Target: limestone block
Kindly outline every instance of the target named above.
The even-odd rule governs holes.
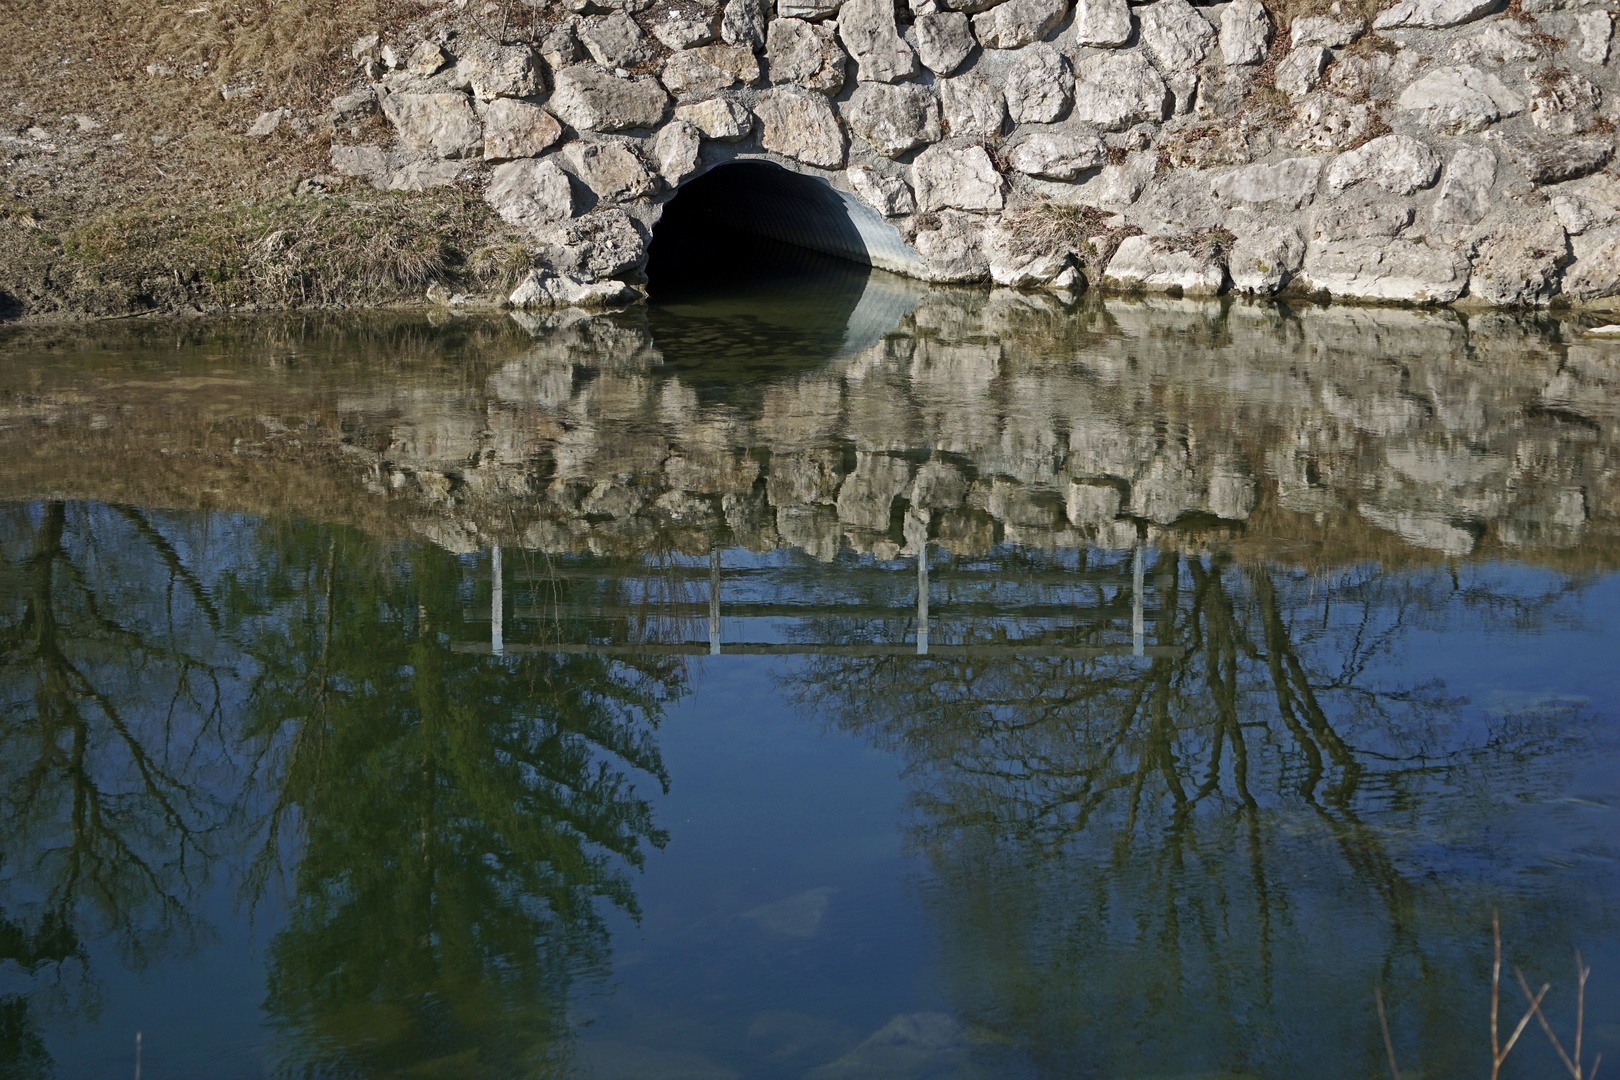
[[[291,115],[290,109],[279,108],[261,113],[247,129],[245,134],[251,138],[265,138],[273,134],[280,125],[282,121]]]
[[[1331,190],[1340,191],[1355,184],[1370,180],[1392,193],[1405,196],[1433,185],[1439,178],[1441,167],[1439,155],[1425,143],[1406,135],[1392,134],[1372,140],[1363,147],[1341,154],[1327,170],[1327,184]]]
[[[835,502],[843,475],[841,453],[827,448],[773,454],[766,480],[766,497],[770,503],[779,507],[795,504],[831,504]]]
[[[697,170],[702,132],[692,123],[677,119],[662,127],[654,141],[653,150],[659,172],[670,185],[676,186]]]
[[[1229,66],[1257,64],[1264,60],[1268,49],[1272,29],[1270,17],[1260,0],[1235,0],[1222,13],[1218,40],[1224,64]]]
[[[1463,24],[1485,15],[1497,6],[1496,0],[1400,0],[1396,4],[1380,13],[1374,20],[1374,29],[1381,30],[1405,27],[1437,29]]]
[[[1549,204],[1569,235],[1579,235],[1590,230],[1620,223],[1620,180],[1608,173],[1599,173],[1549,190]]]
[[[618,206],[595,210],[581,217],[562,221],[536,233],[538,238],[552,245],[548,253],[555,268],[590,281],[619,275],[638,266],[645,257],[645,240],[632,219]]]
[[[1322,243],[1397,236],[1413,223],[1414,210],[1407,205],[1381,200],[1373,203],[1344,205],[1336,204],[1325,207],[1318,212],[1311,225],[1310,237],[1313,242]]]
[[[1234,290],[1255,295],[1270,295],[1276,293],[1301,267],[1306,246],[1297,229],[1290,224],[1256,226],[1237,233],[1228,255],[1228,272]]]
[[[1204,502],[1204,508],[1215,517],[1232,521],[1245,521],[1252,513],[1257,500],[1256,485],[1253,478],[1231,466],[1218,467],[1211,473]]]
[[[1221,199],[1254,204],[1274,204],[1281,209],[1297,209],[1311,202],[1314,197],[1322,167],[1321,159],[1303,157],[1288,159],[1271,164],[1251,165],[1217,176],[1212,183],[1212,192]]]
[[[1335,48],[1347,46],[1359,39],[1366,29],[1365,20],[1358,18],[1342,18],[1328,15],[1296,17],[1290,27],[1290,46],[1294,49],[1312,46]]]
[[[817,21],[837,14],[844,0],[777,0],[776,15],[780,18],[793,18]]]
[[[1434,248],[1422,243],[1400,239],[1371,239],[1309,245],[1299,277],[1310,290],[1325,290],[1334,296],[1353,299],[1398,301],[1416,304],[1443,304],[1457,299],[1468,282],[1469,261],[1456,250]]]
[[[541,107],[516,99],[502,98],[491,103],[485,112],[483,132],[484,138],[483,156],[487,162],[538,156],[562,136],[561,124]]]
[[[865,139],[873,148],[886,157],[896,158],[919,146],[939,141],[943,135],[939,100],[930,88],[912,83],[894,85],[879,83],[862,83],[842,109],[850,130]]]
[[[1613,13],[1602,8],[1583,12],[1577,15],[1576,20],[1582,36],[1577,55],[1582,62],[1595,65],[1604,65],[1608,58],[1613,27]]]
[[[766,53],[770,80],[774,83],[793,83],[829,95],[837,94],[844,86],[848,57],[839,43],[834,29],[829,25],[794,19],[775,19],[769,27]]]
[[[1353,102],[1333,94],[1319,92],[1307,95],[1294,102],[1294,122],[1282,133],[1283,144],[1304,151],[1327,151],[1364,140],[1374,118],[1368,102]]]
[[[771,19],[770,0],[728,0],[724,7],[721,24],[721,38],[728,45],[747,48],[751,52],[757,52],[764,48],[767,38],[767,28]]]
[[[627,13],[619,12],[610,15],[582,20],[576,30],[576,34],[594,60],[608,67],[631,67],[653,58],[655,51],[638,24]]]
[[[818,561],[831,562],[836,558],[840,547],[841,532],[836,511],[829,507],[793,505],[777,506],[776,517],[776,528],[783,546],[797,548]]]
[[[1187,513],[1202,508],[1203,492],[1192,469],[1183,461],[1162,454],[1155,457],[1141,475],[1131,484],[1129,506],[1132,516],[1167,525]]]
[[[1516,115],[1526,107],[1523,98],[1509,89],[1495,76],[1473,67],[1443,67],[1434,70],[1410,84],[1397,98],[1396,108],[1414,113],[1418,121],[1452,135],[1481,131],[1501,118]]]
[[[918,68],[916,53],[900,36],[896,22],[893,0],[845,0],[839,11],[838,34],[849,54],[857,63],[857,78],[861,81],[894,82],[915,74]]]
[[[1131,207],[1154,176],[1157,166],[1157,153],[1151,150],[1129,153],[1123,163],[1103,167],[1097,176],[1083,185],[1078,201],[1083,205],[1093,206],[1111,213],[1122,213]]]
[[[752,51],[744,46],[706,45],[675,54],[666,61],[662,74],[663,84],[680,98],[704,96],[739,84],[752,85],[760,79],[760,67]]]
[[[1446,53],[1457,63],[1464,65],[1476,64],[1482,61],[1495,64],[1502,64],[1514,61],[1534,60],[1541,54],[1535,42],[1526,39],[1526,32],[1514,24],[1497,23],[1488,26],[1480,32],[1453,42]]]
[[[1274,79],[1275,87],[1291,98],[1301,97],[1314,89],[1332,56],[1326,49],[1317,46],[1308,46],[1290,51],[1277,67]]]
[[[570,275],[560,275],[548,270],[531,270],[507,298],[513,307],[522,309],[567,306],[590,308],[608,307],[630,303],[639,298],[639,293],[632,287],[620,281],[585,281]]]
[[[914,509],[937,511],[953,509],[961,505],[967,493],[968,486],[965,478],[957,468],[944,461],[930,461],[917,468],[913,485],[907,499]]]
[[[633,128],[652,128],[661,123],[668,108],[669,96],[656,79],[646,76],[620,77],[608,70],[593,64],[581,64],[566,68],[556,74],[554,91],[549,102],[551,110],[561,121],[579,131],[615,131]]]
[[[967,15],[959,12],[937,12],[920,16],[915,20],[916,52],[922,64],[937,75],[947,76],[960,67],[970,54],[975,44]]]
[[[581,511],[587,515],[602,515],[615,518],[626,518],[636,513],[645,503],[644,496],[628,485],[610,480],[602,480],[597,483],[581,502]]]
[[[1160,70],[1168,73],[1196,69],[1216,42],[1217,35],[1213,26],[1186,0],[1156,0],[1138,10],[1141,42]]]
[[[1072,180],[1086,170],[1099,168],[1107,163],[1107,147],[1098,136],[1063,132],[1039,132],[1023,137],[1014,145],[1008,155],[1008,163],[1016,170],[1027,175],[1059,180]]]
[[[1078,480],[1071,480],[1067,486],[1065,502],[1065,513],[1071,524],[1078,526],[1104,524],[1118,518],[1121,508],[1121,495],[1118,487],[1111,484]]]
[[[485,193],[485,200],[505,222],[518,227],[533,228],[571,217],[574,211],[572,190],[569,179],[553,158],[540,159],[526,158],[496,166],[492,171],[490,182]]]
[[[1529,112],[1533,124],[1542,131],[1557,135],[1569,135],[1588,130],[1598,117],[1603,95],[1597,85],[1583,75],[1556,68],[1547,68],[1533,79],[1534,89],[1530,99]]]
[[[1496,154],[1487,147],[1465,147],[1455,152],[1447,166],[1433,211],[1434,223],[1444,225],[1467,225],[1476,223],[1485,217],[1491,206],[1491,191],[1495,182],[1497,166]]]
[[[912,244],[923,261],[929,280],[938,282],[963,283],[983,281],[988,277],[988,264],[982,250],[982,232],[973,220],[959,211],[948,210],[938,213],[936,228],[917,231]]]
[[[913,467],[904,459],[857,451],[855,470],[847,475],[839,489],[836,505],[840,522],[853,527],[882,532],[888,531],[893,501],[912,484]]]
[[[1559,290],[1561,271],[1571,260],[1569,242],[1562,225],[1555,220],[1542,219],[1505,227],[1479,244],[1474,258],[1469,285],[1469,295],[1492,305],[1545,306]]]
[[[1129,223],[1150,234],[1169,237],[1202,234],[1222,226],[1231,208],[1229,202],[1213,194],[1212,173],[1204,170],[1183,169],[1156,176],[1127,214]]]
[[[1109,288],[1159,292],[1176,292],[1188,296],[1213,296],[1219,293],[1225,281],[1225,272],[1220,262],[1195,251],[1178,248],[1173,242],[1161,237],[1138,235],[1123,240],[1104,271],[1102,284]]]
[[[722,141],[736,141],[752,133],[753,119],[746,107],[735,101],[723,98],[712,98],[707,100],[677,106],[674,112],[674,119],[691,124],[699,130],[704,138]]]
[[[1042,497],[1040,493],[1014,481],[998,478],[992,481],[985,498],[986,510],[992,517],[1009,525],[1026,528],[1050,528],[1057,523],[1058,508]]]
[[[1620,225],[1588,232],[1572,242],[1574,261],[1565,272],[1562,284],[1563,293],[1578,301],[1587,302],[1620,294]]]
[[[962,210],[999,210],[1003,205],[1002,181],[983,146],[954,147],[939,145],[920,152],[912,164],[912,184],[919,208],[924,212],[952,208]]]
[[[1126,0],[1077,0],[1073,23],[1075,43],[1082,46],[1113,48],[1126,44],[1131,38],[1133,21]]]
[[[383,111],[406,146],[444,158],[474,157],[482,152],[482,126],[468,98],[462,93],[393,93],[383,101]]]
[[[365,177],[376,183],[382,182],[389,170],[388,156],[382,148],[375,146],[350,146],[334,144],[331,149],[330,159],[333,172],[340,176]]]
[[[774,550],[778,542],[774,509],[767,503],[763,496],[752,492],[736,493],[727,492],[722,497],[722,511],[737,543],[747,550],[757,552]]]
[[[1462,557],[1471,554],[1478,542],[1474,532],[1456,524],[1447,516],[1430,512],[1390,509],[1363,504],[1357,508],[1359,515],[1375,526],[1395,534],[1414,546],[1436,551],[1451,557]]]
[[[1018,48],[1041,40],[1057,27],[1067,13],[1068,0],[1006,0],[972,18],[973,31],[984,48],[1008,49]]]
[[[408,73],[419,78],[431,77],[441,70],[449,61],[449,57],[442,48],[435,42],[424,40],[417,45],[410,54],[405,66]]]
[[[336,96],[332,101],[328,116],[335,125],[356,124],[369,118],[378,111],[378,102],[376,93],[368,88]]]
[[[1073,120],[1092,124],[1104,131],[1121,131],[1140,123],[1158,123],[1164,119],[1170,102],[1169,90],[1154,68],[1140,52],[1134,51],[1094,55],[1081,61],[1074,73],[1074,101],[1072,113]]]
[[[1329,87],[1334,93],[1353,99],[1368,99],[1378,93],[1384,80],[1392,74],[1395,59],[1387,53],[1374,52],[1365,55],[1343,54],[1332,66],[1326,77]]]
[[[828,168],[839,168],[844,165],[847,138],[837,116],[824,96],[797,88],[779,87],[761,93],[754,109],[761,127],[761,144],[764,148],[812,165]]]
[[[679,51],[714,42],[719,37],[715,18],[711,15],[697,17],[671,18],[660,20],[653,28],[653,35],[670,50]]]
[[[525,97],[545,92],[543,75],[532,49],[526,45],[497,45],[485,39],[462,48],[458,55],[451,82],[459,88],[469,89],[480,101],[489,101],[502,96]]]
[[[902,178],[887,177],[868,167],[851,167],[846,173],[846,178],[857,196],[885,217],[897,217],[916,213],[916,204],[911,189]]]
[[[978,74],[968,74],[938,80],[936,84],[941,97],[945,130],[952,137],[999,137],[1007,119],[1006,101],[1001,89]]]
[[[1500,142],[1511,158],[1522,168],[1534,184],[1555,184],[1579,178],[1595,172],[1608,162],[1613,152],[1613,141],[1609,138],[1565,138],[1521,134],[1503,136]]]
[[[456,161],[423,160],[404,163],[400,168],[389,173],[378,182],[374,181],[375,186],[394,191],[420,192],[435,188],[453,186],[462,180],[462,166]]]
[[[554,73],[583,59],[585,54],[576,34],[577,19],[564,19],[552,27],[541,40],[538,51],[547,69]]]
[[[970,558],[982,557],[988,553],[995,540],[995,522],[982,512],[967,508],[959,508],[944,513],[939,517],[936,537],[939,545],[952,554]]]

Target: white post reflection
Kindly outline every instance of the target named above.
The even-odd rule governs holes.
[[[502,548],[498,545],[492,549],[491,643],[492,655],[501,656],[504,652],[504,628],[503,624],[504,606],[504,596],[502,562]]]
[[[918,655],[927,655],[929,651],[929,595],[927,542],[923,541],[919,549],[917,571],[918,575],[917,628],[916,650]]]
[[[721,573],[720,553],[718,547],[711,547],[709,573],[709,655],[717,655],[721,654],[720,627],[720,595]]]
[[[1140,541],[1133,547],[1133,592],[1132,615],[1133,656],[1140,657],[1144,655],[1145,638],[1144,621],[1144,551],[1143,546]]]

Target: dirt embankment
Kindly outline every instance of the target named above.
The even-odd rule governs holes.
[[[438,5],[405,0],[108,0],[95,4],[66,4],[50,0],[0,0],[10,45],[0,53],[0,321],[116,317],[152,313],[417,302],[433,280],[476,288],[499,284],[525,270],[523,250],[475,191],[387,192],[330,177],[331,101],[360,75],[354,42],[375,33],[385,45]],[[545,28],[545,11],[515,0],[469,4],[461,0],[459,16],[473,30],[526,37]],[[251,134],[256,119],[277,108],[287,112],[270,135]],[[372,114],[376,138],[387,137],[386,122]]]

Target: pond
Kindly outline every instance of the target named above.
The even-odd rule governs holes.
[[[1620,345],[1588,344],[1570,319],[1127,298],[1083,301],[933,288],[801,256],[619,315],[339,315],[11,329],[0,342],[0,1075],[19,1077],[334,1077],[610,1078],[1371,1077],[1388,1073],[1375,992],[1404,1076],[1489,1076],[1493,918],[1503,934],[1502,1038],[1524,1013],[1520,968],[1567,1050],[1577,1028],[1576,950],[1587,964],[1582,1055],[1620,1058]],[[1548,1038],[1532,1019],[1501,1075],[1564,1075]]]

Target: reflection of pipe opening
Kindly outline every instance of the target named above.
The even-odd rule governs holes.
[[[668,204],[653,231],[647,272],[653,297],[716,280],[756,281],[761,271],[772,277],[776,268],[759,266],[763,260],[791,262],[808,251],[858,264],[915,274],[918,258],[896,229],[868,206],[819,177],[802,175],[768,162],[749,161],[719,166],[686,184]],[[788,245],[800,254],[783,253],[775,245]]]

